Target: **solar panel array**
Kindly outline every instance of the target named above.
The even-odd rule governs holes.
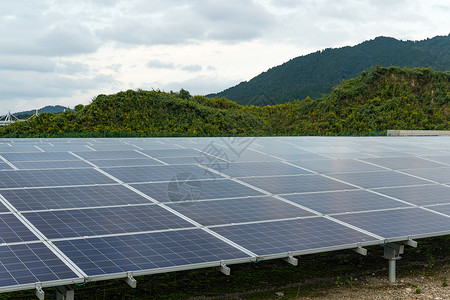
[[[123,277],[208,267],[344,249],[450,234],[450,137],[412,137],[404,138],[382,137],[231,137],[225,138],[62,139],[0,139],[0,292],[34,288],[37,282],[46,287]]]

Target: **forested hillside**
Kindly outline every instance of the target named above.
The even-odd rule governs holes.
[[[264,107],[239,105],[224,98],[208,98],[200,96],[192,96],[186,91],[182,90],[178,93],[167,93],[156,91],[130,90],[111,95],[99,95],[88,106],[78,105],[74,111],[68,111],[58,114],[44,114],[25,122],[20,122],[0,128],[0,134],[33,133],[51,133],[107,131],[158,133],[223,134],[315,134],[344,133],[391,129],[429,129],[450,130],[450,72],[441,72],[423,68],[413,69],[394,67],[387,68],[375,67],[353,79],[345,81],[323,97],[315,100],[310,98],[287,103]]]
[[[450,70],[450,35],[415,42],[411,41],[400,41],[393,38],[379,37],[352,47],[345,47],[337,49],[327,49],[304,56],[297,57],[279,66],[270,69],[247,82],[243,82],[235,86],[215,94],[207,95],[209,97],[225,97],[240,104],[251,104],[263,106],[269,104],[275,104],[288,102],[309,97],[318,98],[325,94],[330,92],[332,88],[341,83],[343,79],[350,79],[357,76],[364,70],[377,65],[387,67],[391,66],[410,67],[429,67],[440,71]]]

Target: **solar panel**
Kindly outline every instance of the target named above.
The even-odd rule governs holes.
[[[430,207],[429,208],[430,210],[445,214],[450,217],[450,204],[445,204],[447,205],[441,205]]]
[[[33,169],[37,170],[52,169],[60,169],[81,168],[85,168],[90,167],[92,166],[83,161],[79,160],[73,160],[71,161],[46,161],[24,162],[15,162],[13,163],[16,168],[24,170],[26,169],[30,170]]]
[[[223,179],[194,181],[186,180],[180,176],[178,181],[165,182],[161,183],[133,184],[133,187],[160,202],[193,201],[205,199],[217,199],[256,196],[264,195],[262,193],[231,180]]]
[[[242,181],[249,184],[269,192],[269,193],[276,194],[303,193],[308,192],[331,191],[341,190],[356,189],[353,186],[318,175],[301,175],[299,176],[280,176],[268,177],[246,178],[242,178]]]
[[[367,246],[424,237],[450,234],[450,168],[448,164],[450,139],[441,138],[307,137],[243,137],[209,138],[43,139],[0,140],[0,284],[0,292],[33,288],[38,281],[50,286],[64,285],[85,280],[99,280],[126,277],[128,272],[139,275],[185,270],[283,257]]]
[[[388,168],[397,170],[408,169],[430,168],[439,167],[443,167],[444,165],[439,163],[417,157],[398,157],[394,158],[375,158],[363,159],[364,161],[381,166]]]
[[[10,170],[13,168],[7,164],[8,163],[0,162],[0,170]]]
[[[167,205],[175,210],[205,226],[236,223],[250,222],[266,220],[284,219],[289,218],[312,216],[312,213],[279,200],[272,197],[258,197],[254,198],[247,198],[205,201],[197,201],[185,203],[172,203]]]
[[[31,244],[8,245],[0,246],[0,290],[20,285],[33,284],[40,282],[74,279],[78,279],[78,277],[70,268],[42,243],[29,243]],[[72,282],[68,280],[67,283]]]
[[[35,212],[23,213],[23,216],[33,224],[41,232],[49,239],[104,235],[172,229],[186,227],[193,227],[193,225],[162,208],[156,205],[144,205],[140,206],[133,206],[102,208]]]
[[[74,160],[77,158],[67,152],[40,152],[36,153],[5,153],[1,155],[6,159],[11,162],[26,162],[49,161]]]
[[[191,149],[183,149],[177,148],[179,149],[170,149],[150,150],[142,150],[141,152],[153,157],[159,158],[180,157],[195,157],[200,156],[201,152]]]
[[[423,169],[405,170],[405,173],[409,174],[433,181],[444,184],[450,184],[450,167],[446,167],[448,168],[441,168]]]
[[[130,150],[128,151],[95,151],[73,152],[84,159],[90,160],[93,159],[127,159],[138,158],[136,159],[143,158],[149,158],[144,155],[140,153],[135,151]],[[115,147],[114,145],[114,149],[116,149]]]
[[[350,224],[390,239],[399,238],[411,237],[411,238],[427,236],[439,233],[446,234],[450,234],[450,218],[442,216],[420,208],[405,208],[405,209],[378,211],[372,212],[356,213],[334,216],[335,218]]]
[[[298,162],[292,162],[296,165],[319,173],[333,173],[356,172],[367,172],[383,170],[382,168],[352,159],[333,159],[329,160],[310,161]]]
[[[32,233],[15,215],[11,214],[0,214],[0,244],[7,243],[13,243],[30,241],[34,241],[38,240],[37,236]]]
[[[218,266],[220,261],[249,258],[248,255],[200,229],[190,229],[192,230],[169,231],[144,234],[97,238],[57,241],[53,243],[60,249],[86,273],[90,276],[152,269],[155,274],[159,269],[191,265],[195,269],[195,265],[216,262]]]
[[[121,166],[119,167],[136,166],[147,166],[158,165],[162,165],[164,164],[159,161],[155,160],[151,158],[129,158],[125,159],[89,159],[89,162],[101,168],[102,167],[116,167]]]
[[[0,178],[3,178],[0,182],[0,189],[11,188],[37,187],[58,186],[83,185],[101,184],[116,183],[113,180],[93,169],[56,169],[52,170],[29,170],[7,171],[0,171]]]
[[[226,165],[222,165],[221,172],[232,177],[240,177],[263,176],[290,175],[313,174],[308,171],[285,163],[279,162],[251,162],[247,163],[231,163]]]
[[[183,174],[188,174],[190,179],[190,180],[201,179],[216,178],[221,176],[197,166],[191,165],[172,165],[168,166],[150,166],[122,167],[102,168],[102,170],[124,182],[129,183],[149,182],[168,181],[177,181],[180,176],[185,180]]]
[[[393,188],[379,189],[375,191],[416,205],[426,205],[444,203],[450,203],[450,187],[441,185],[424,185],[420,186],[404,187]]]
[[[341,191],[330,193],[325,193],[323,192],[319,193],[299,194],[282,196],[286,199],[324,214],[328,214],[352,212],[385,209],[410,206],[410,205],[373,193],[363,190],[351,190],[349,191]]]
[[[385,187],[408,186],[428,184],[431,182],[422,179],[396,172],[392,171],[382,171],[378,172],[351,173],[335,174],[330,174],[329,176],[336,179],[361,187],[366,188],[380,188]]]
[[[0,194],[14,206],[18,211],[44,210],[59,209],[93,207],[121,205],[144,204],[149,203],[149,200],[138,194],[132,192],[127,188],[121,185],[98,185],[96,186],[66,187],[50,188],[20,189],[0,191]]]
[[[361,243],[375,241],[376,238],[321,217],[310,218],[284,221],[279,221],[227,226],[212,228],[212,230],[259,255],[264,255],[294,252],[299,252],[314,249],[325,249],[329,247],[344,246],[353,244],[356,249],[356,243]]]

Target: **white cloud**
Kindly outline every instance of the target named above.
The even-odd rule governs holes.
[[[325,48],[353,45],[380,35],[403,39],[421,39],[449,33],[450,23],[448,16],[450,5],[438,0],[419,1],[358,0],[172,0],[19,0],[0,2],[0,77],[0,114],[6,113],[9,106],[24,110],[40,107],[42,103],[57,104],[64,102],[85,104],[98,93],[111,93],[130,88],[148,87],[177,90],[184,88],[195,94],[218,92],[243,80],[248,80],[266,70],[297,56]]]

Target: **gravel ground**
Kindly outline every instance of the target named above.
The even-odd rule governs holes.
[[[299,300],[314,299],[404,299],[424,299],[445,300],[450,299],[450,266],[446,265],[438,268],[432,272],[426,269],[422,272],[399,277],[395,284],[389,284],[387,277],[376,276],[372,277],[369,276],[363,279],[356,280],[352,288],[347,285],[322,291],[318,291],[324,296],[314,297],[304,297],[294,298]],[[281,299],[283,294],[278,294]]]

